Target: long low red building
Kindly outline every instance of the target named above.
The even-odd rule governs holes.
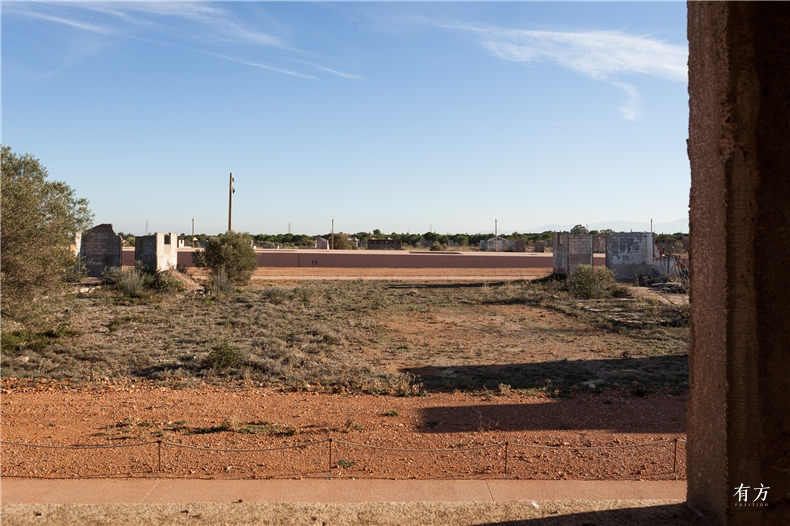
[[[314,267],[337,268],[529,268],[551,268],[553,264],[553,257],[552,253],[474,252],[463,252],[443,251],[439,252],[421,251],[392,251],[336,250],[258,249],[258,267],[286,267],[295,268]],[[193,248],[183,248],[178,250],[178,266],[183,267],[193,266],[192,256]],[[123,265],[134,266],[134,248],[124,247],[123,252]],[[602,266],[606,263],[604,254],[595,254],[593,263],[597,266]]]

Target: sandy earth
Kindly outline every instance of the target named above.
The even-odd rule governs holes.
[[[253,280],[321,280],[352,279],[375,280],[396,280],[400,279],[417,280],[424,279],[434,281],[486,281],[528,279],[540,278],[551,274],[552,268],[504,268],[500,269],[478,268],[455,268],[451,269],[433,268],[341,268],[319,267],[261,267],[256,270],[253,276]],[[186,272],[196,275],[200,275],[201,269],[188,268]]]
[[[562,526],[619,526],[631,524],[674,526],[699,526],[707,523],[682,503],[668,501],[595,501],[571,500],[567,501],[535,501],[499,503],[428,503],[422,502],[400,503],[316,504],[287,503],[277,504],[210,504],[202,503],[147,505],[21,505],[3,506],[3,523],[18,525],[106,525],[129,524],[218,525],[237,524],[331,526],[361,525],[426,526],[494,525],[511,526],[521,525]]]
[[[478,396],[456,393],[437,393],[414,397],[402,397],[295,392],[286,393],[252,386],[176,390],[147,384],[113,384],[109,381],[89,388],[70,389],[68,384],[46,382],[26,383],[4,380],[2,398],[2,476],[71,478],[106,477],[266,478],[336,477],[345,478],[490,478],[656,480],[685,477],[685,397],[659,393],[639,398],[624,390],[599,393],[577,393],[568,398],[543,398],[497,393]],[[106,446],[100,449],[70,449],[30,447],[17,444]],[[638,447],[622,446],[658,442]]]
[[[622,393],[578,394],[569,399],[443,394],[404,398],[384,396],[278,392],[260,388],[177,390],[151,386],[108,385],[74,391],[62,384],[19,385],[7,380],[2,389],[2,476],[74,478],[94,477],[275,478],[505,478],[666,480],[685,477],[685,442],[678,441],[677,466],[673,472],[674,438],[684,438],[686,396],[654,395],[641,398]],[[594,524],[598,526],[641,523],[686,526],[704,523],[680,501],[603,501],[557,500],[496,503],[388,502],[348,504],[290,503],[217,503],[76,505],[36,504],[2,505],[2,523],[12,525],[155,524],[400,525],[544,524],[553,526]],[[60,445],[84,444],[130,446],[118,449],[51,449],[23,447],[8,442]],[[295,435],[238,432],[248,423],[266,421]],[[660,445],[598,450],[570,450],[576,446],[618,446],[664,440]],[[311,442],[321,443],[303,448],[238,453],[216,450],[279,448]],[[211,449],[163,448],[160,466],[156,439],[179,445]],[[210,431],[231,421],[236,431]],[[561,447],[557,449],[533,449],[527,445]],[[403,449],[442,449],[430,453]],[[362,448],[348,443],[363,444],[383,449]],[[331,472],[328,441],[332,437]],[[508,448],[487,446],[509,442]],[[149,446],[130,447],[147,441]]]
[[[2,443],[2,477],[53,478],[132,477],[233,479],[248,478],[322,478],[459,479],[482,478],[643,480],[685,479],[686,393],[655,392],[640,398],[626,388],[599,393],[575,392],[568,398],[546,398],[496,391],[481,394],[433,393],[423,396],[401,397],[313,392],[282,392],[251,384],[180,389],[110,379],[77,387],[64,382],[3,380],[0,402]],[[695,524],[700,520],[680,502],[562,502],[495,504],[478,503],[374,503],[353,505],[243,504],[230,505],[90,506],[66,505],[3,505],[3,524],[159,523],[186,524],[475,524],[503,522],[511,525],[538,518],[540,524],[619,524],[630,523]],[[258,282],[309,279],[469,279],[498,280],[538,278],[548,272],[531,269],[453,271],[453,277],[440,269],[274,269],[259,269],[254,276]]]

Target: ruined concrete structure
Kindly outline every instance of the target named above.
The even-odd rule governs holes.
[[[632,281],[641,276],[656,276],[669,274],[674,268],[674,259],[670,257],[662,257],[655,248],[654,237],[651,232],[619,232],[606,235],[606,265],[614,274],[615,279],[622,281]]]
[[[485,251],[499,252],[512,251],[514,247],[514,243],[507,239],[500,236],[496,236],[480,242],[480,250]]]
[[[688,148],[691,165],[690,232],[691,319],[690,394],[687,422],[687,504],[704,513],[716,524],[743,525],[790,525],[790,419],[788,414],[790,357],[790,280],[784,279],[790,255],[790,208],[786,203],[790,190],[790,53],[790,2],[688,2],[690,126]],[[764,499],[757,499],[760,487],[765,488]]]
[[[178,235],[176,232],[164,233],[158,232],[151,235],[135,237],[135,247],[134,254],[135,262],[141,262],[148,269],[155,272],[166,271],[177,267],[178,253]]]
[[[569,275],[580,265],[593,265],[593,251],[592,236],[584,234],[571,234],[567,232],[555,232],[553,235],[553,273],[561,275]]]
[[[76,232],[74,239],[74,243],[69,246],[75,256],[78,257],[80,256],[82,240],[82,232]]]
[[[120,267],[122,263],[122,238],[115,233],[112,224],[101,224],[82,234],[79,253],[87,269],[89,277],[101,277],[106,269],[113,267]]]
[[[539,241],[535,241],[532,252],[537,253],[544,253],[545,251],[546,245],[545,241],[537,240]]]
[[[593,237],[593,253],[606,253],[607,235],[597,235]]]
[[[315,248],[318,249],[325,250],[329,250],[330,248],[330,241],[322,237],[318,237],[317,239],[316,237]]]

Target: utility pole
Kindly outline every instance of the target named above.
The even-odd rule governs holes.
[[[332,218],[331,223],[331,249],[334,250],[334,218]]]
[[[498,252],[498,221],[499,220],[495,219],[495,252]]]
[[[228,232],[232,232],[232,201],[235,190],[233,186],[234,178],[231,171],[230,173],[229,180],[229,196],[228,219]]]
[[[191,245],[194,249],[195,243],[195,220],[196,219],[192,218],[192,232]]]

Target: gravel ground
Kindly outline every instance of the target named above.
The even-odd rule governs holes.
[[[452,525],[489,525],[512,526],[523,524],[538,526],[592,525],[599,526],[634,524],[659,524],[667,526],[688,526],[706,524],[701,518],[683,504],[675,501],[596,501],[571,500],[557,501],[493,503],[419,503],[305,504],[193,504],[135,505],[4,505],[2,518],[5,525],[110,525],[125,524],[220,525],[238,524],[334,526],[355,525],[441,526]]]
[[[672,480],[685,474],[685,395],[653,394],[639,398],[627,390],[576,394],[567,399],[501,394],[435,393],[413,397],[305,392],[281,392],[265,388],[208,387],[176,390],[152,385],[97,385],[92,388],[68,389],[68,384],[41,382],[25,388],[6,380],[2,398],[2,476],[60,478],[125,477],[160,477],[230,479],[325,477],[330,469],[333,478],[447,479],[494,478],[602,480]],[[72,446],[102,446],[98,449],[76,448]],[[159,457],[157,440],[164,442]]]

